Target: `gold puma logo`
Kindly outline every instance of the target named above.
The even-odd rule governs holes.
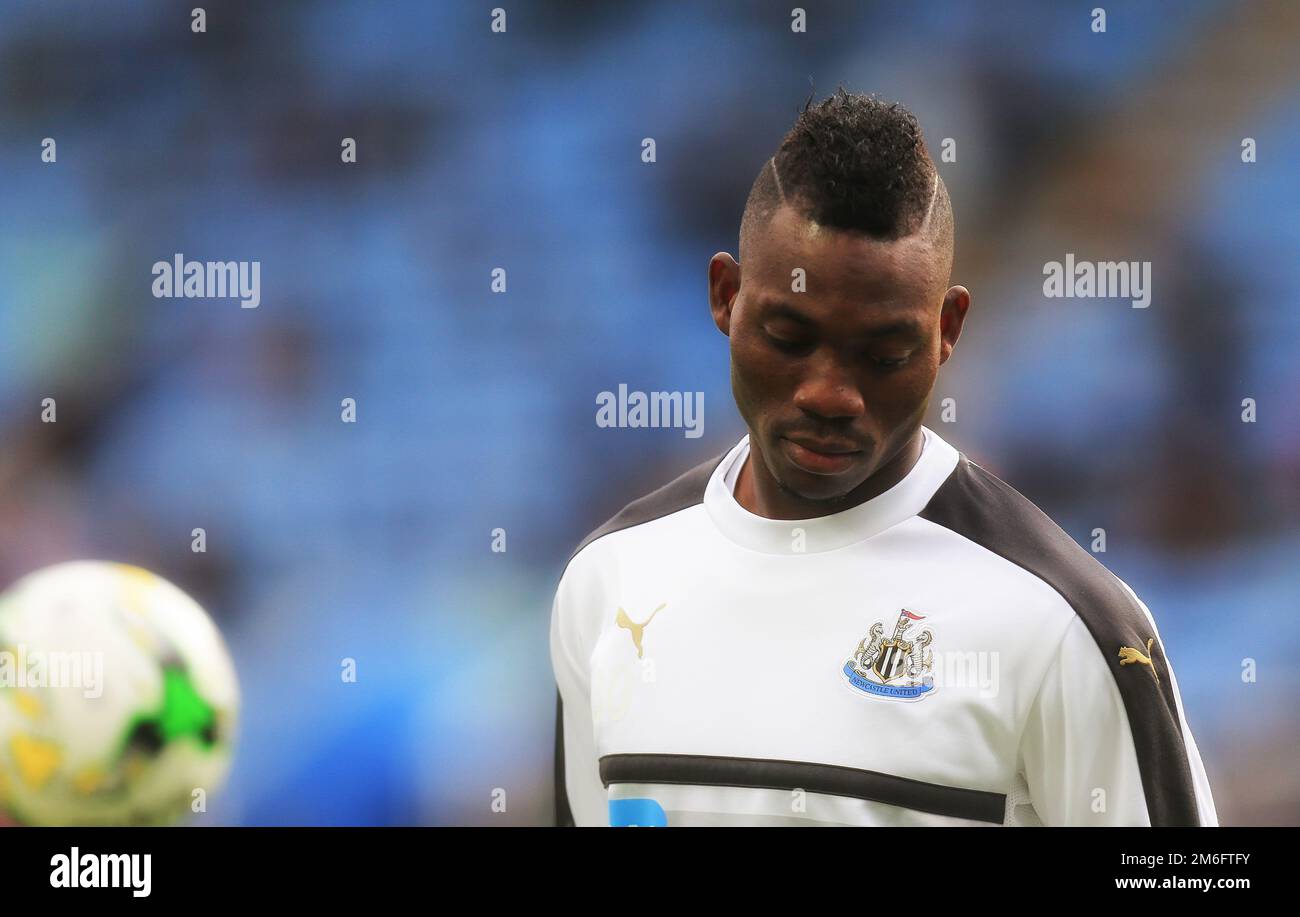
[[[1120,666],[1137,663],[1149,666],[1157,684],[1159,684],[1159,678],[1150,655],[1154,638],[1147,640],[1146,649],[1146,654],[1135,648],[1124,646],[1119,649]]]
[[[644,622],[639,624],[631,620],[623,608],[619,606],[617,614],[616,621],[618,627],[628,629],[637,650],[638,658],[642,658],[643,654],[642,642],[644,629],[648,626],[653,618],[667,604],[665,603],[654,609],[649,618]]]

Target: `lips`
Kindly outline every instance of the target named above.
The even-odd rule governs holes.
[[[821,475],[831,475],[843,473],[855,464],[862,451],[849,442],[830,440],[820,440],[800,437],[798,441],[783,436],[780,441],[783,450],[790,461],[799,468],[809,473]]]

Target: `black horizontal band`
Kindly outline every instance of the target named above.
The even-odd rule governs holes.
[[[878,772],[835,765],[778,760],[671,754],[618,754],[602,757],[599,762],[601,781],[606,785],[619,783],[724,786],[792,791],[798,789],[814,793],[861,799],[944,816],[1001,824],[1005,814],[1006,794],[940,785]]]

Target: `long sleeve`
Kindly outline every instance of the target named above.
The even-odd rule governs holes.
[[[1111,667],[1082,619],[1073,619],[1055,651],[1027,719],[1020,747],[1020,766],[1035,810],[1044,825],[1097,826],[1145,826],[1167,823],[1166,811],[1196,812],[1196,824],[1215,825],[1217,820],[1199,752],[1183,717],[1173,673],[1157,643],[1151,653],[1152,665],[1138,659],[1117,671]],[[1174,697],[1177,723],[1163,733],[1174,737],[1153,749],[1148,742],[1139,747],[1133,740],[1133,725],[1146,726],[1152,716],[1172,716],[1157,703],[1137,707],[1131,716],[1116,682],[1118,676],[1139,679],[1134,690],[1160,692],[1159,678],[1167,678]],[[1165,779],[1172,773],[1181,779]]]
[[[593,731],[590,697],[590,677],[576,619],[576,609],[568,607],[566,583],[562,581],[555,598],[551,621],[550,650],[557,688],[555,751],[555,819],[558,826],[593,826],[607,824],[607,796],[600,778]]]

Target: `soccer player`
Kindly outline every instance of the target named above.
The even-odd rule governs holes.
[[[922,423],[939,367],[951,357],[971,305],[968,289],[950,283],[954,239],[952,205],[913,116],[901,106],[842,91],[804,110],[751,187],[740,228],[739,262],[721,252],[708,265],[713,321],[729,340],[733,394],[749,433],[726,452],[629,505],[581,543],[562,574],[553,606],[550,649],[558,687],[556,762],[557,822],[580,825],[1215,825],[1216,815],[1207,780],[1153,616],[1137,596],[1023,496],[960,453]]]

